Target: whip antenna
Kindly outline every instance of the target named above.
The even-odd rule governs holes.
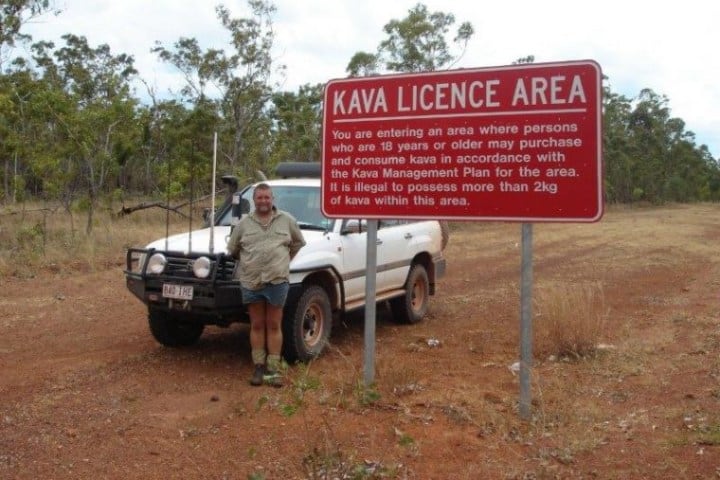
[[[212,178],[212,192],[211,199],[210,222],[211,229],[210,232],[210,237],[209,253],[213,254],[214,252],[215,208],[215,200],[216,178],[216,169],[217,147],[217,132],[214,133],[213,148],[213,155]]]
[[[166,195],[166,225],[165,246],[164,250],[167,251],[169,243],[168,236],[169,238],[169,226],[170,204],[170,191],[171,169],[171,160],[169,156],[167,159],[167,164]]]

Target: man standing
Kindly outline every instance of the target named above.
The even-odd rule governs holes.
[[[240,262],[236,275],[240,280],[243,303],[247,306],[251,324],[250,339],[253,361],[255,369],[250,382],[253,386],[267,384],[278,387],[282,386],[282,378],[280,374],[282,341],[282,315],[289,288],[289,262],[306,243],[294,217],[275,207],[271,187],[265,183],[259,183],[253,193],[254,211],[243,217],[235,228],[228,242],[228,252]]]

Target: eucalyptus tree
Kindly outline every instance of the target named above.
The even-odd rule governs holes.
[[[18,43],[31,40],[31,36],[22,32],[23,26],[53,9],[53,2],[46,0],[2,0],[0,4],[0,139],[0,157],[3,163],[2,174],[2,189],[5,193],[5,200],[13,202],[24,188],[24,178],[20,173],[26,168],[26,154],[24,150],[27,145],[21,139],[21,133],[27,126],[26,104],[28,95],[27,82],[32,81],[32,77],[24,60],[20,59],[10,60],[11,52]],[[20,92],[21,86],[24,91]]]
[[[32,74],[29,69],[18,66],[13,71],[9,71],[0,77],[0,139],[0,156],[3,160],[2,181],[2,191],[7,202],[15,202],[24,189],[25,185],[22,173],[25,169],[29,145],[26,141],[26,135],[29,125],[29,116],[28,99],[31,93],[33,82]]]
[[[679,118],[669,118],[664,126],[668,140],[668,150],[663,167],[663,199],[668,201],[685,202],[715,200],[720,200],[720,186],[716,183],[720,177],[720,165],[713,159],[706,145],[697,146],[695,134],[691,131],[687,130],[685,122]]]
[[[33,64],[24,58],[16,58],[12,64],[13,68],[0,78],[0,89],[9,95],[0,95],[8,100],[0,102],[0,129],[4,139],[0,146],[6,160],[12,156],[12,169],[5,168],[5,187],[7,199],[11,201],[26,198],[26,194],[49,201],[60,200],[68,205],[72,194],[72,180],[77,171],[68,154],[68,140],[62,118],[71,109],[72,102],[66,91],[55,81],[56,67],[51,59],[39,58],[40,62]],[[39,42],[31,47],[37,52],[53,46],[47,42]],[[39,71],[44,69],[46,74],[41,77]]]
[[[624,96],[613,92],[606,85],[603,89],[603,136],[602,140],[605,175],[604,177],[606,198],[611,203],[619,202],[623,203],[632,202],[634,194],[638,196],[639,192],[635,192],[637,182],[635,164],[635,160],[630,152],[629,120],[632,109],[631,100]]]
[[[160,59],[173,65],[184,74],[185,85],[181,91],[184,100],[194,106],[215,104],[218,112],[218,128],[226,146],[221,145],[220,158],[233,171],[240,166],[245,176],[252,169],[264,167],[270,152],[267,147],[270,123],[267,117],[267,109],[272,93],[271,76],[275,72],[271,52],[274,40],[272,17],[276,9],[270,2],[263,0],[248,0],[250,16],[235,19],[224,5],[216,7],[217,17],[229,34],[232,51],[228,53],[217,49],[202,49],[196,38],[181,38],[169,49],[158,43],[153,49]]]
[[[39,42],[33,45],[34,58],[42,75],[41,79],[48,93],[56,96],[55,100],[46,102],[47,116],[55,133],[63,137],[65,148],[63,158],[56,158],[58,162],[69,161],[74,175],[64,190],[71,191],[74,185],[83,192],[88,214],[86,228],[87,233],[92,232],[94,211],[101,194],[106,193],[117,184],[118,174],[122,166],[135,151],[138,135],[135,111],[137,100],[132,96],[130,81],[136,74],[133,58],[125,54],[113,55],[106,44],[92,48],[84,37],[67,34],[62,37],[66,44],[60,48],[49,42]]]
[[[463,22],[458,27],[450,43],[447,36],[455,22],[455,15],[442,12],[430,12],[424,4],[419,3],[410,9],[406,18],[398,20],[394,19],[385,25],[383,30],[387,37],[379,44],[376,53],[358,52],[352,57],[346,69],[350,76],[360,76],[379,73],[383,70],[391,72],[410,72],[433,71],[452,67],[463,55],[467,44],[474,34],[474,29],[471,23]],[[460,49],[457,53],[451,52],[451,43]]]
[[[692,201],[702,199],[701,188],[708,180],[712,172],[707,170],[707,163],[702,151],[696,146],[694,133],[687,131],[684,120],[672,116],[668,98],[647,88],[642,90],[636,99],[629,117],[629,151],[635,160],[638,178],[636,196],[653,203],[660,203],[666,201]]]
[[[606,192],[608,201],[626,203],[645,201],[652,203],[662,203],[668,201],[682,202],[718,199],[720,188],[718,163],[711,156],[706,146],[697,146],[694,133],[687,130],[684,120],[672,116],[668,98],[649,89],[644,89],[633,99],[612,92],[606,86],[603,101],[603,148],[605,168]]]
[[[182,154],[179,150],[179,146],[188,135],[188,130],[182,127],[192,111],[187,109],[179,100],[159,100],[152,95],[151,103],[147,105],[141,105],[138,109],[137,117],[141,132],[139,144],[141,151],[140,155],[134,159],[134,165],[130,165],[121,172],[122,183],[130,191],[139,191],[146,195],[154,194],[159,189],[166,193],[167,189],[166,177],[170,166],[174,171],[183,166],[175,160],[174,165],[169,165],[173,159],[182,158]],[[191,132],[189,139],[193,136],[195,132]]]
[[[7,54],[11,48],[15,46],[18,41],[23,41],[30,40],[30,36],[26,34],[22,33],[22,27],[28,22],[53,9],[54,2],[47,0],[4,0],[0,2],[0,69],[4,70],[4,67]]]
[[[703,200],[720,201],[720,158],[717,159],[713,157],[706,145],[701,145],[700,152],[708,173],[707,177],[707,181],[702,187],[701,193],[702,191],[701,199]]]
[[[283,161],[319,161],[322,149],[320,140],[321,136],[323,85],[319,84],[311,85],[307,84],[299,87],[298,92],[278,92],[273,97],[270,112],[273,128],[273,138],[271,158],[271,165]]]

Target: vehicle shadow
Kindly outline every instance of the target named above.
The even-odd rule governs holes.
[[[251,367],[251,350],[249,336],[250,328],[248,324],[236,323],[226,327],[208,326],[196,343],[190,346],[173,348],[162,347],[156,352],[160,357],[175,361],[200,361],[204,363],[231,363]],[[331,355],[338,352],[345,356],[353,356],[362,355],[364,344],[365,310],[359,309],[342,316],[334,321],[330,338],[329,345],[316,361],[321,361],[324,355]],[[383,336],[388,329],[398,325],[394,318],[387,302],[381,302],[376,309],[376,336]]]
[[[330,343],[331,347],[338,348],[344,351],[357,349],[359,350],[363,349],[365,324],[365,309],[362,308],[345,314],[340,318],[335,321],[330,339]],[[375,330],[376,336],[381,335],[389,328],[397,326],[397,322],[393,318],[388,302],[380,302],[376,308]]]
[[[201,360],[205,362],[235,362],[248,360],[246,364],[250,365],[249,325],[236,323],[228,327],[206,326],[204,332],[193,345],[178,347],[164,347],[158,344],[156,353],[162,358],[177,360]]]

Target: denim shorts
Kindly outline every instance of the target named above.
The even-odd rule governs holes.
[[[283,307],[287,297],[289,289],[289,282],[284,282],[279,284],[272,284],[268,283],[258,290],[252,290],[242,287],[241,286],[242,300],[244,304],[256,303],[264,301],[272,305],[279,307]]]

